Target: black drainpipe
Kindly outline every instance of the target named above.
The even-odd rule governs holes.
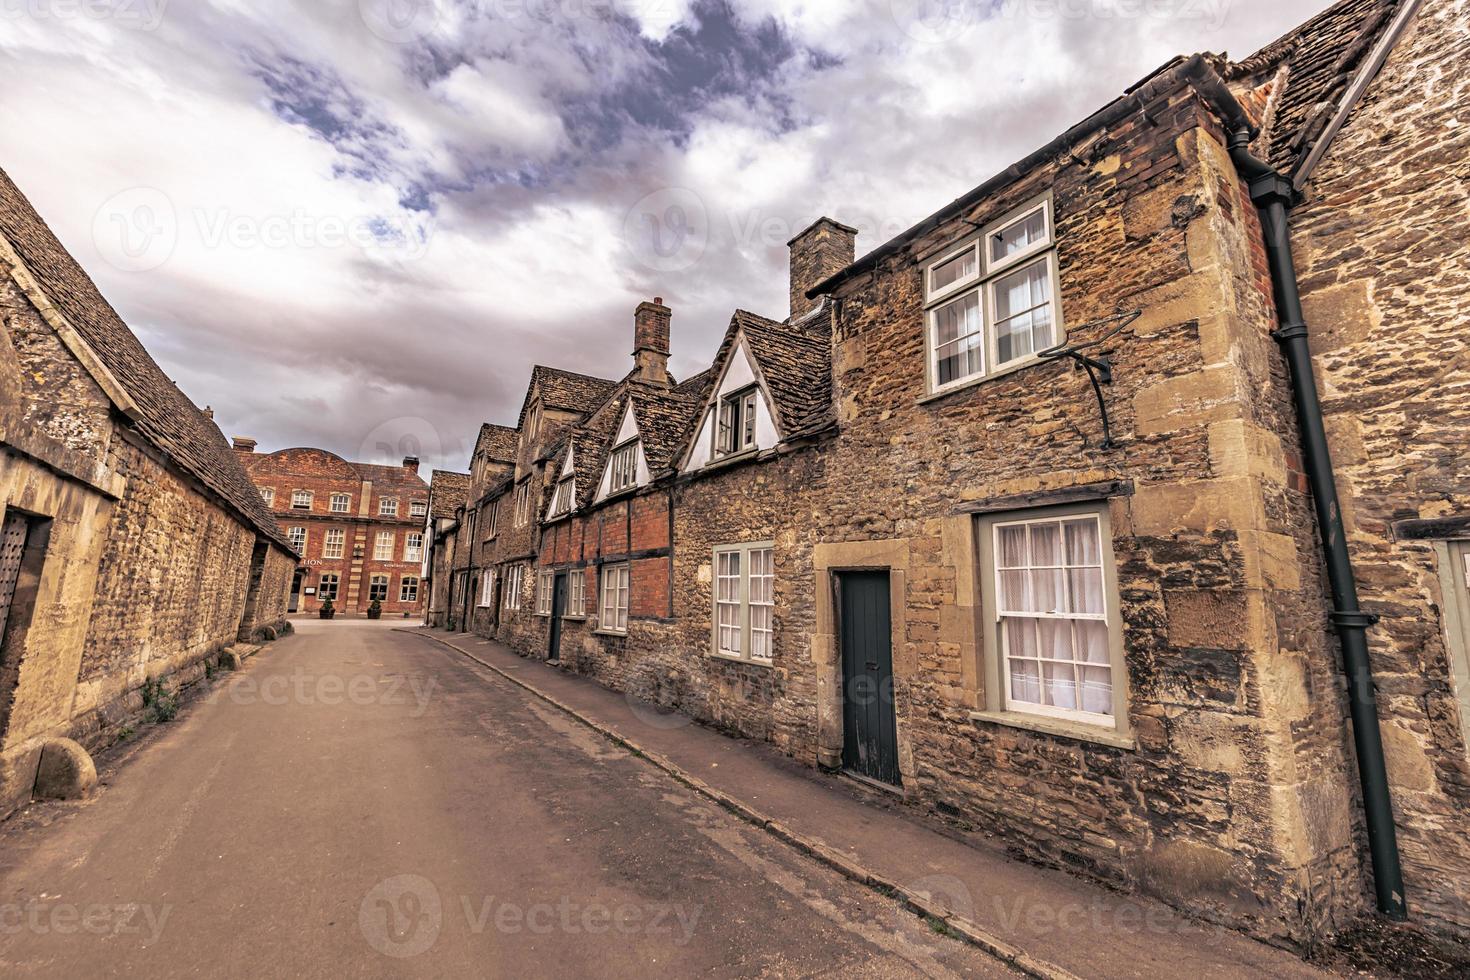
[[[1253,134],[1249,126],[1238,126],[1230,138],[1229,152],[1238,172],[1245,178],[1260,216],[1279,322],[1273,336],[1280,344],[1289,369],[1306,470],[1311,489],[1333,601],[1332,620],[1340,639],[1349,689],[1350,714],[1363,797],[1378,909],[1394,921],[1407,919],[1402,874],[1376,704],[1376,691],[1368,656],[1366,629],[1379,618],[1360,609],[1355,580],[1341,518],[1339,501],[1316,384],[1290,244],[1288,218],[1294,195],[1290,180],[1252,155],[1248,147]]]

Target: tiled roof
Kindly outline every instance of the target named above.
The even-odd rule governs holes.
[[[787,440],[825,428],[833,421],[831,390],[831,351],[827,339],[813,330],[811,324],[797,326],[773,320],[745,311],[736,311],[732,321],[732,328],[716,359],[716,366],[722,365],[733,342],[735,326],[743,333],[771,396],[782,438]],[[824,329],[829,325],[823,317],[816,325]]]
[[[628,386],[633,408],[650,474],[655,480],[677,464],[683,446],[700,406],[698,401],[679,392],[678,388],[670,390],[646,385],[633,384]],[[616,438],[616,430],[609,435],[609,440]]]
[[[519,433],[515,428],[489,423],[483,423],[475,447],[475,456],[483,454],[493,462],[516,462]]]
[[[1262,76],[1282,70],[1282,89],[1274,96],[1274,111],[1269,122],[1262,151],[1270,163],[1290,175],[1331,119],[1346,89],[1403,0],[1342,0],[1231,67],[1231,77]]]
[[[0,232],[10,243],[52,303],[80,335],[137,406],[136,429],[144,439],[239,512],[256,532],[295,553],[221,432],[165,374],[72,256],[67,252],[6,173],[0,169]]]
[[[543,407],[570,412],[588,413],[601,404],[618,384],[617,382],[536,364],[533,370],[517,426],[523,429],[533,392],[539,392]]]
[[[465,503],[469,489],[470,481],[470,474],[435,469],[431,472],[430,487],[430,518],[435,519],[453,519],[456,509]]]

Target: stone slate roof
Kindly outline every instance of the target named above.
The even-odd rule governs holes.
[[[470,474],[435,469],[431,472],[430,487],[430,519],[454,519],[456,509],[466,502],[470,484]]]
[[[1274,112],[1264,135],[1263,155],[1283,173],[1291,175],[1327,125],[1364,60],[1405,0],[1341,0],[1230,68],[1231,78],[1254,77],[1258,79],[1282,69],[1282,88],[1274,97]]]
[[[635,384],[629,386],[629,393],[651,477],[655,480],[677,465],[689,431],[699,412],[700,402],[680,392],[679,388],[664,389],[652,386]],[[612,449],[611,440],[616,438],[616,421],[609,435],[608,449]]]
[[[517,459],[518,433],[517,429],[485,422],[481,428],[474,451],[476,456],[483,454],[489,459],[496,462],[514,463]]]
[[[542,365],[535,365],[533,371],[516,429],[523,429],[531,402],[533,393],[539,392],[542,404],[546,408],[585,414],[593,410],[608,397],[618,382],[567,371]]]
[[[834,422],[831,393],[831,351],[827,338],[811,330],[811,324],[798,326],[737,309],[715,359],[714,373],[720,372],[734,347],[737,331],[747,338],[750,351],[771,395],[781,437],[788,440],[824,429]],[[829,322],[822,317],[817,325],[826,330]]]
[[[137,406],[136,431],[184,472],[202,483],[234,509],[255,532],[296,554],[217,426],[170,380],[71,255],[65,249],[4,171],[0,168],[0,233],[9,241],[48,298],[84,340]]]

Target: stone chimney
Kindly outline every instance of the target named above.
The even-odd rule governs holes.
[[[211,405],[207,405],[201,410],[201,414],[206,418],[212,420],[214,419],[214,412]]]
[[[794,321],[815,307],[817,302],[806,297],[808,291],[853,262],[858,230],[822,216],[790,240],[788,246],[790,253],[790,317]]]
[[[420,458],[413,455],[408,455],[403,458],[402,463],[403,468],[411,471],[417,473],[420,466]]]
[[[667,369],[670,350],[670,330],[671,310],[663,304],[662,297],[655,297],[653,302],[641,302],[635,311],[635,349],[633,353],[636,373],[640,379],[659,384],[669,384],[669,378]]]
[[[232,440],[233,449],[238,452],[246,454],[253,453],[257,444],[256,440],[252,438],[241,436],[235,436]]]

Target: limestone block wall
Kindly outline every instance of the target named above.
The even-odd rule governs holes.
[[[1383,617],[1368,633],[1411,917],[1462,934],[1470,933],[1470,760],[1464,721],[1468,692],[1453,676],[1467,677],[1463,626],[1446,619],[1453,598],[1444,594],[1464,581],[1448,575],[1451,555],[1443,539],[1406,537],[1404,521],[1470,516],[1470,239],[1465,232],[1470,205],[1470,130],[1464,125],[1463,108],[1470,96],[1470,4],[1425,4],[1316,171],[1292,217],[1293,246],[1343,504],[1343,514],[1364,608]]]

